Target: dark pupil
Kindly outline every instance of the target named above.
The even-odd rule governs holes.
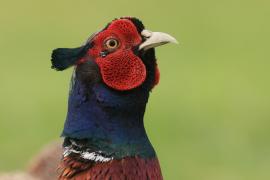
[[[111,40],[109,43],[109,44],[111,47],[115,47],[116,43],[114,40]]]

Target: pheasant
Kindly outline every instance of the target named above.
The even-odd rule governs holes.
[[[81,47],[75,48],[59,48],[52,51],[52,68],[56,70],[61,71],[73,66],[74,68],[73,74],[71,79],[67,115],[62,134],[64,138],[63,149],[64,147],[63,156],[59,166],[60,175],[59,180],[91,180],[159,180],[163,179],[158,159],[154,149],[149,140],[145,130],[143,120],[146,106],[150,92],[159,81],[159,72],[155,55],[155,47],[171,42],[177,43],[176,39],[168,34],[159,32],[153,32],[146,30],[143,24],[139,19],[132,17],[122,17],[111,22],[103,29],[93,34]]]

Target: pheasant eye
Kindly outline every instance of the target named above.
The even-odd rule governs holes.
[[[106,41],[105,44],[105,45],[108,50],[112,50],[116,49],[119,45],[119,42],[115,39],[110,39]]]

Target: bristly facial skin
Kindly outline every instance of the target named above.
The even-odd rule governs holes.
[[[60,71],[72,66],[76,66],[72,77],[67,116],[62,136],[65,137],[63,159],[60,165],[61,174],[59,179],[92,179],[101,180],[105,179],[118,180],[132,179],[147,180],[160,180],[162,177],[156,154],[148,138],[144,127],[143,120],[146,105],[149,97],[149,93],[159,81],[159,72],[156,61],[154,47],[171,42],[177,42],[174,38],[167,34],[158,32],[147,31],[141,21],[135,18],[125,17],[124,18],[116,19],[110,23],[101,31],[91,36],[83,46],[74,49],[62,48],[54,50],[52,54],[52,68]]]

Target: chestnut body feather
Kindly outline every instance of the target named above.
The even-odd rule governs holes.
[[[84,162],[76,159],[76,157],[67,157],[63,159],[63,160],[60,166],[62,173],[59,179],[62,180],[70,180],[68,179],[77,180],[162,180],[162,177],[158,161],[156,158],[150,159],[145,159],[137,157],[130,157],[124,158],[120,160],[113,160],[109,162],[103,163],[94,163],[92,164],[88,162]]]

